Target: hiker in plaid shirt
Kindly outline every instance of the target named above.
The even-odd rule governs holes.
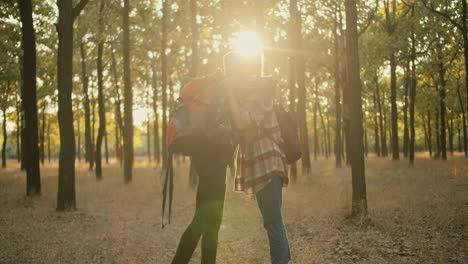
[[[281,141],[280,128],[273,108],[274,92],[274,84],[267,78],[260,78],[262,65],[262,57],[246,58],[236,53],[228,53],[224,59],[226,78],[225,82],[228,104],[232,125],[239,134],[239,147],[236,160],[235,190],[249,194],[255,194],[258,206],[261,212],[269,240],[271,260],[273,264],[279,264],[288,263],[290,259],[290,253],[287,236],[281,213],[282,199],[282,188],[288,185],[287,165],[285,155],[277,143]]]

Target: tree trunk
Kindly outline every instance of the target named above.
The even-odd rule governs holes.
[[[191,48],[192,52],[191,61],[190,74],[193,78],[197,77],[198,73],[199,60],[198,47],[199,35],[197,21],[198,10],[197,5],[197,0],[190,0],[190,22],[192,38],[191,41]],[[194,188],[198,185],[198,176],[194,168],[193,164],[192,159],[190,159],[189,182],[189,187]]]
[[[104,134],[104,143],[105,147],[104,145],[105,151],[105,160],[106,164],[109,164],[109,152],[108,143],[108,139],[107,128]]]
[[[317,123],[317,117],[318,103],[318,99],[314,100],[313,120],[313,129],[314,137],[313,135],[314,147],[314,160],[317,160],[317,158],[319,154],[319,135]],[[317,86],[317,82],[315,85],[314,93],[316,98],[317,98],[317,90],[316,92]]]
[[[50,125],[51,123],[49,118],[49,121],[47,123],[47,145],[48,161],[50,164],[51,160],[51,147],[50,130]]]
[[[23,52],[22,69],[23,84],[22,89],[22,104],[24,112],[24,129],[23,133],[28,136],[23,137],[23,145],[28,146],[28,150],[24,153],[24,157],[27,179],[27,186],[26,191],[28,196],[41,193],[41,186],[39,162],[39,152],[38,125],[36,89],[36,53],[35,32],[33,22],[33,9],[31,0],[18,0],[21,21],[22,43]]]
[[[329,113],[327,110],[326,117],[326,122],[327,126],[326,127],[326,133],[327,147],[327,151],[330,157],[331,153],[331,142],[330,127]]]
[[[302,163],[302,172],[305,174],[309,174],[311,170],[311,166],[309,146],[309,140],[307,122],[307,115],[306,108],[307,96],[305,84],[305,63],[304,58],[300,57],[297,61],[297,69],[298,93],[297,116],[298,116],[300,141],[301,141]]]
[[[44,164],[45,156],[45,128],[46,118],[45,107],[46,109],[45,103],[42,109],[42,113],[41,130],[41,134],[40,138],[41,138],[40,142],[41,156],[40,161],[41,159],[41,164]]]
[[[116,125],[115,123],[116,129],[116,155],[122,168],[123,162],[121,142],[123,137],[124,126],[123,125],[123,120],[121,112],[121,104],[120,89],[118,81],[118,77],[117,72],[115,56],[114,51],[111,54],[111,60],[112,62],[111,66],[113,82],[115,90],[115,113]]]
[[[422,116],[424,136],[424,151],[427,151],[428,149],[428,140],[427,127],[426,122],[424,116]]]
[[[440,116],[440,136],[441,156],[443,160],[447,160],[446,139],[446,107],[445,103],[446,95],[446,81],[445,76],[446,70],[443,64],[442,55],[441,56],[441,51],[438,52],[439,66],[439,87],[438,92],[439,90]]]
[[[59,211],[76,209],[75,190],[75,140],[73,122],[72,98],[71,98],[73,83],[72,79],[73,75],[73,28],[74,12],[72,0],[57,0],[59,14],[57,27],[58,35],[58,64],[57,68],[58,88],[58,116],[60,132],[59,174],[58,185],[57,210]]]
[[[90,105],[90,101],[88,91],[88,80],[86,58],[85,45],[81,39],[80,41],[81,64],[82,78],[82,82],[84,99],[83,103],[84,111],[85,131],[84,129],[85,139],[85,159],[89,164],[89,171],[94,167],[94,160],[93,145],[91,137],[91,126]]]
[[[432,135],[431,118],[431,114],[429,110],[427,113],[427,117],[428,125],[427,123],[428,135],[428,143],[429,157],[432,157]]]
[[[468,157],[468,145],[467,147],[468,142],[467,135],[466,116],[466,110],[464,106],[462,98],[460,89],[460,85],[458,83],[457,87],[457,91],[458,99],[460,106],[462,117],[462,125],[463,137],[463,141],[464,151],[465,157]]]
[[[409,138],[408,117],[408,97],[410,81],[409,74],[410,76],[410,69],[409,62],[408,62],[405,70],[404,91],[404,100],[403,113],[404,117],[403,142],[403,154],[405,158],[407,158],[409,153]]]
[[[311,166],[309,148],[309,142],[308,137],[306,105],[307,98],[305,83],[305,60],[303,56],[292,55],[296,57],[294,61],[296,63],[295,68],[295,81],[297,85],[297,119],[301,144],[302,160],[302,172],[306,174],[310,174]],[[292,47],[296,50],[301,50],[303,41],[301,35],[301,30],[302,24],[301,15],[298,9],[297,0],[292,0],[289,7],[290,17],[290,35],[289,35]]]
[[[291,54],[288,56],[289,62],[288,84],[289,96],[289,111],[294,114],[296,111],[296,100],[297,96],[296,79],[297,55]],[[289,48],[293,50],[295,47],[295,24],[294,19],[297,19],[295,15],[293,15],[296,9],[297,5],[297,0],[291,0],[289,6],[290,19],[289,23],[288,34],[289,44]],[[290,167],[290,173],[292,181],[297,181],[297,164],[293,163]]]
[[[335,159],[335,167],[340,168],[342,164],[341,155],[342,151],[341,130],[341,92],[340,81],[341,83],[340,76],[340,59],[339,52],[340,54],[339,44],[340,40],[338,34],[338,19],[336,14],[338,10],[334,10],[334,28],[333,32],[334,52],[334,73],[335,109],[335,141],[334,145]]]
[[[81,134],[80,127],[80,117],[79,110],[77,110],[76,112],[77,118],[76,116],[77,129],[76,133],[77,137],[77,143],[76,150],[77,154],[78,162],[81,162],[81,141],[80,132]],[[77,109],[79,109],[79,103],[77,103]]]
[[[409,158],[410,164],[414,164],[415,154],[415,140],[416,136],[415,131],[415,113],[416,87],[417,83],[416,74],[416,46],[414,28],[412,23],[411,28],[411,80],[409,88],[409,112],[410,118],[409,122],[410,128],[409,151]],[[429,140],[431,140],[430,125],[428,126],[429,132]],[[431,144],[429,144],[430,153],[431,155],[432,149]],[[413,16],[414,10],[412,10],[411,16]],[[414,5],[413,8],[414,9]]]
[[[147,118],[146,131],[147,147],[147,151],[148,163],[150,164],[152,160],[151,145],[151,124],[149,112],[148,111]],[[149,94],[148,92],[147,98],[149,98]]]
[[[386,131],[385,129],[383,119],[384,121],[384,117],[382,109],[382,103],[380,95],[380,89],[377,74],[374,78],[374,80],[376,88],[376,97],[378,109],[379,125],[380,129],[381,151],[383,157],[386,157],[388,152],[387,148],[386,137]]]
[[[463,46],[464,57],[465,73],[465,83],[467,98],[467,107],[468,105],[468,14],[467,1],[465,0],[460,0],[462,5],[462,26]],[[465,157],[466,155],[466,146],[465,148]],[[465,125],[466,127],[466,123],[464,123]],[[465,142],[466,144],[466,140],[465,138]]]
[[[453,144],[453,113],[450,114],[450,118],[451,119],[447,120],[448,135],[449,145],[449,150],[451,155],[453,155],[454,151]]]
[[[457,124],[457,132],[458,142],[457,140],[458,144],[458,152],[462,152],[462,146],[461,135],[460,120],[459,120]]]
[[[6,122],[7,122],[6,112],[6,108],[2,108],[3,116],[2,129],[3,127],[3,136],[2,151],[1,156],[2,154],[2,168],[6,168],[6,146],[8,137],[7,136]]]
[[[21,162],[21,129],[21,117],[22,113],[21,109],[21,105],[19,102],[19,97],[20,91],[17,91],[16,94],[15,98],[16,114],[16,154],[17,162]]]
[[[351,164],[353,192],[352,197],[352,215],[362,217],[367,215],[367,200],[365,176],[364,156],[363,149],[363,121],[362,106],[360,73],[357,24],[357,15],[356,0],[345,0],[346,26],[347,24],[346,37],[346,47],[347,81],[349,84],[350,96],[349,100],[350,120],[350,136],[353,140],[349,142],[351,156],[350,157]]]
[[[132,180],[132,171],[134,159],[133,146],[133,96],[131,84],[130,53],[130,28],[129,22],[130,4],[130,0],[124,0],[123,15],[123,55],[124,77],[124,131],[123,135],[124,141],[124,179],[125,183],[130,183]]]
[[[89,100],[88,89],[88,76],[86,68],[86,58],[85,45],[81,39],[80,42],[81,64],[81,80],[83,84],[83,94],[84,98],[83,102],[85,126],[85,160],[94,166],[94,156],[91,138],[91,113],[89,104],[90,104]]]
[[[373,94],[374,112],[374,141],[375,139],[374,147],[374,151],[375,151],[377,156],[380,157],[381,155],[380,145],[379,126],[379,121],[378,123],[379,115],[378,117],[379,109],[377,102],[376,93],[376,89],[373,90]]]
[[[169,8],[168,5],[168,0],[163,0],[162,7],[162,18],[161,25],[162,29],[161,46],[161,72],[162,94],[162,149],[163,169],[165,169],[167,165],[167,146],[166,142],[167,130],[167,69],[167,57],[166,53],[167,45],[167,24]]]
[[[153,115],[154,113],[153,133],[154,137],[153,141],[154,147],[154,154],[156,161],[158,165],[161,161],[160,138],[159,131],[159,115],[157,109],[158,111],[158,97],[157,76],[156,64],[155,60],[153,60],[152,67],[152,77],[153,99]]]
[[[94,87],[92,87],[91,94],[91,142],[91,151],[93,158],[93,163],[90,163],[89,170],[89,171],[93,171],[94,169],[95,162],[96,162],[95,152],[96,132],[95,134],[96,128],[96,102],[94,94]]]
[[[392,51],[390,55],[391,80],[391,116],[392,125],[391,129],[392,139],[392,160],[399,160],[399,153],[398,130],[398,116],[396,104],[396,61],[394,52]]]
[[[439,110],[437,107],[435,111],[435,116],[434,118],[435,122],[436,140],[436,145],[437,151],[435,157],[437,159],[439,159],[441,154],[441,149],[440,134],[439,117]]]
[[[99,121],[99,125],[95,149],[95,157],[96,161],[95,174],[97,180],[102,179],[102,143],[106,128],[105,105],[104,95],[103,72],[103,55],[105,38],[104,33],[104,16],[103,12],[105,7],[105,3],[104,0],[100,0],[98,24],[98,32],[97,36],[98,40],[97,51],[97,72],[98,94],[98,103]]]

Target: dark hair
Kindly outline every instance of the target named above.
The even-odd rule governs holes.
[[[223,56],[223,62],[224,72],[227,77],[233,74],[237,71],[242,68],[243,69],[247,68],[250,74],[255,75],[261,76],[263,69],[263,56],[259,55],[251,57],[246,57],[237,52],[229,52]]]

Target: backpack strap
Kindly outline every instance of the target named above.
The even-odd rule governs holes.
[[[167,166],[165,176],[163,191],[162,215],[162,228],[166,227],[165,226],[164,224],[165,204],[166,206],[167,193],[168,181],[169,183],[169,219],[168,221],[170,225],[172,207],[173,193],[173,161],[172,157],[173,155],[171,151],[168,152],[167,162]]]

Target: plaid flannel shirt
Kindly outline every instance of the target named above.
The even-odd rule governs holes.
[[[235,190],[249,194],[255,193],[261,190],[270,183],[273,177],[279,176],[282,180],[283,186],[287,186],[289,182],[287,166],[285,156],[277,143],[282,140],[279,125],[274,111],[272,102],[266,102],[258,99],[245,101],[240,106],[240,112],[241,120],[244,125],[244,129],[240,133],[240,142],[236,158]]]

